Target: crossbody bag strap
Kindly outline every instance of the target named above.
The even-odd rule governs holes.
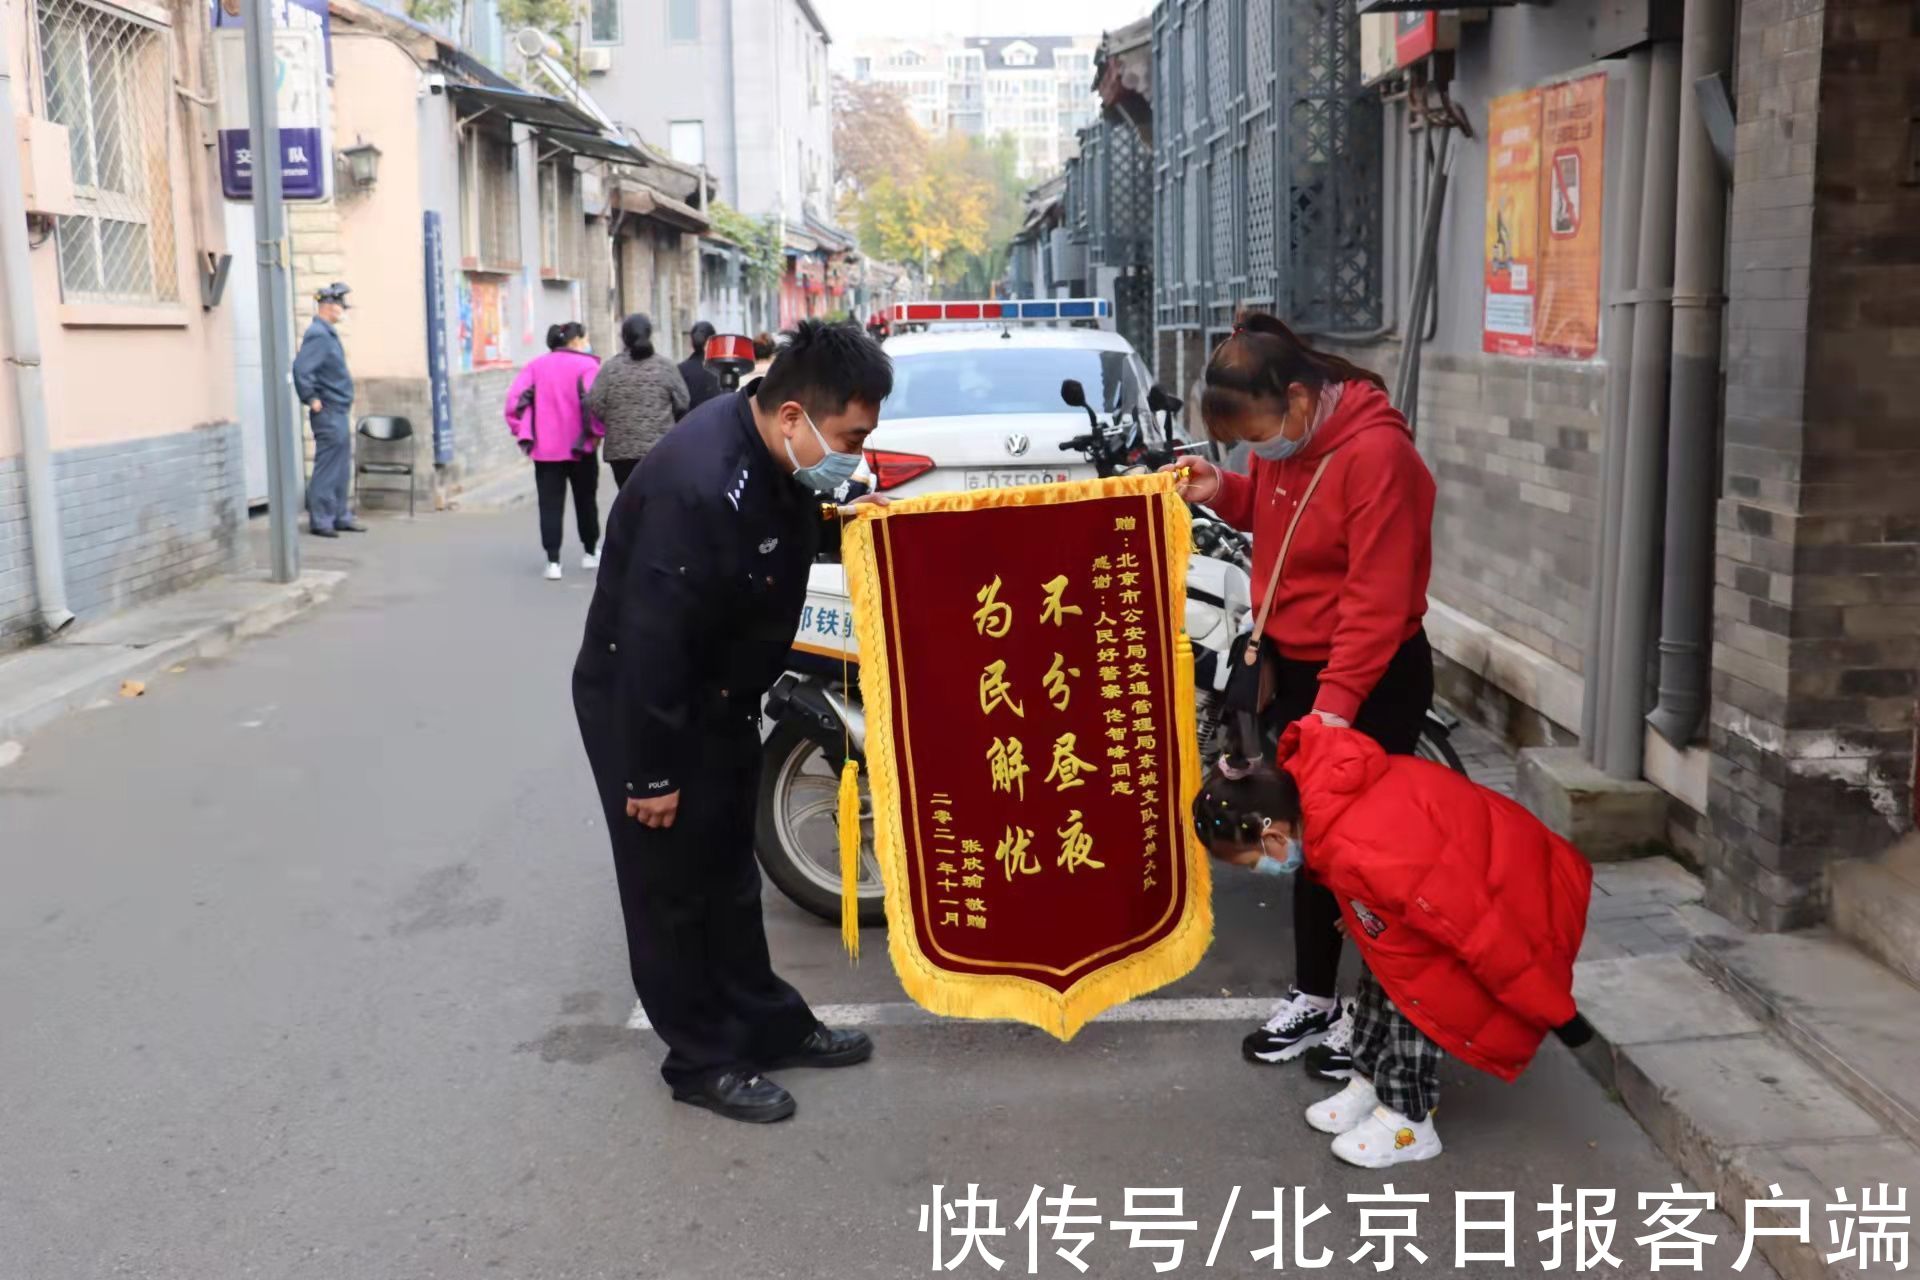
[[[1301,518],[1330,464],[1337,448],[1322,456],[1290,521],[1274,563],[1264,597],[1253,628],[1253,642],[1247,645],[1244,651],[1244,662],[1250,666],[1257,662],[1260,648],[1259,638],[1264,635],[1266,623],[1277,596],[1277,589],[1288,552]]]

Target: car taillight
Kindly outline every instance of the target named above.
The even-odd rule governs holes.
[[[933,469],[936,463],[930,458],[925,456],[869,449],[865,454],[868,465],[874,474],[876,491],[885,491],[899,486]]]

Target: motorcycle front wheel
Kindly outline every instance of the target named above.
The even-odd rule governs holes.
[[[756,819],[756,853],[763,870],[781,892],[807,912],[834,923],[840,920],[841,886],[837,814],[839,769],[818,744],[792,723],[778,723],[764,746]],[[861,859],[858,885],[859,921],[863,926],[884,924],[884,891],[873,849],[873,814],[871,797],[863,770],[860,785]]]

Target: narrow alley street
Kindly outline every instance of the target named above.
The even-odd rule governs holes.
[[[1348,1192],[1379,1193],[1382,1179],[1335,1165],[1298,1113],[1322,1091],[1298,1070],[1243,1063],[1237,1042],[1276,990],[1286,946],[1286,888],[1225,872],[1217,883],[1218,939],[1197,973],[1140,1005],[1062,1045],[1029,1028],[935,1021],[908,1011],[874,933],[859,968],[843,960],[836,932],[769,891],[765,907],[775,959],[813,1001],[873,1025],[878,1056],[859,1071],[786,1075],[801,1104],[795,1122],[758,1130],[673,1104],[655,1072],[658,1040],[629,1026],[633,1006],[608,850],[573,724],[566,683],[591,580],[572,565],[562,583],[541,582],[532,511],[377,521],[367,538],[306,546],[310,565],[351,570],[330,604],[274,634],[155,682],[144,698],[73,716],[35,736],[0,780],[0,1261],[0,1277],[381,1280],[421,1277],[903,1276],[927,1271],[931,1244],[915,1225],[934,1184],[1000,1199],[1002,1274],[1025,1274],[1025,1241],[1013,1222],[1032,1187],[1074,1184],[1118,1219],[1126,1187],[1184,1187],[1188,1270],[1199,1269],[1236,1185],[1240,1192],[1214,1270],[1253,1275],[1274,1187],[1299,1185],[1334,1210],[1308,1237],[1339,1254],[1331,1273],[1363,1275]],[[1428,1194],[1417,1236],[1435,1274],[1505,1275],[1493,1262],[1453,1269],[1455,1190],[1518,1193],[1520,1261],[1547,1256],[1535,1236],[1555,1184],[1619,1192],[1618,1275],[1650,1275],[1637,1194],[1682,1181],[1630,1117],[1554,1042],[1516,1087],[1448,1065],[1441,1160],[1394,1171],[1396,1190]],[[1129,1252],[1124,1233],[1101,1229],[1086,1255],[1099,1275],[1147,1275],[1158,1252]],[[1729,1275],[1739,1228],[1709,1215],[1708,1272]],[[1040,1274],[1076,1275],[1042,1235]]]

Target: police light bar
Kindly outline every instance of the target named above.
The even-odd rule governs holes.
[[[984,321],[1023,322],[1109,319],[1112,314],[1110,301],[1099,298],[1067,298],[1054,300],[998,301],[964,301],[901,303],[895,305],[893,317],[896,322],[925,323]]]

